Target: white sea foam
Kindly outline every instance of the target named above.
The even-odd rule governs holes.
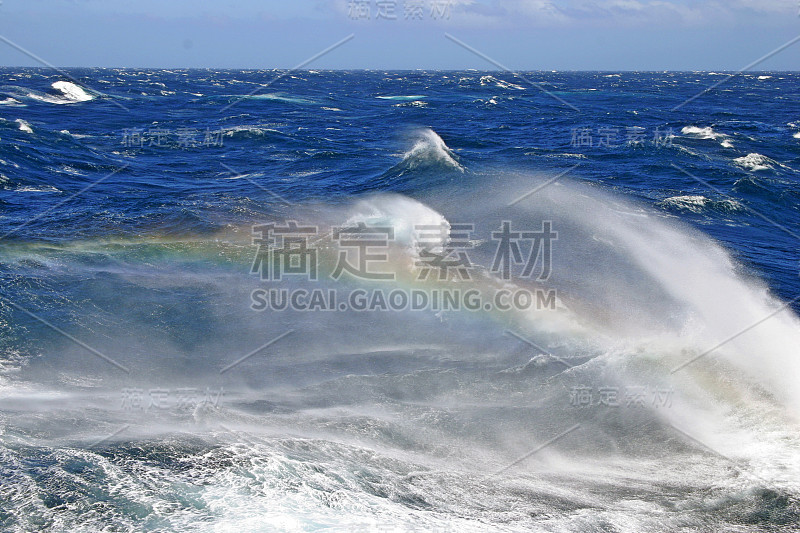
[[[774,169],[775,161],[763,155],[756,153],[749,153],[748,155],[734,159],[735,164],[741,167],[754,172],[764,170]]]
[[[245,95],[237,98],[245,98],[290,103],[306,105],[318,104],[319,102],[306,98],[290,96],[280,93],[270,93],[266,94]]]
[[[424,95],[389,95],[387,96],[376,96],[377,99],[394,100],[419,100],[427,97]]]
[[[707,127],[687,126],[682,128],[681,133],[685,135],[690,135],[702,139],[715,139],[725,137],[725,135],[714,131],[711,127]]]
[[[11,97],[8,97],[0,101],[0,105],[10,106],[21,107],[26,105],[20,102],[20,101],[16,99]]]
[[[696,213],[701,213],[707,208],[711,208],[724,211],[738,211],[742,209],[742,205],[736,200],[729,199],[718,201],[714,201],[702,195],[685,195],[669,197],[657,204],[664,207],[671,207]]]
[[[525,90],[526,88],[522,86],[496,78],[490,75],[486,75],[481,77],[480,82],[481,85],[494,85],[497,87],[507,89]]]
[[[445,217],[425,204],[407,197],[398,195],[383,195],[360,201],[353,207],[347,225],[354,225],[361,223],[375,227],[390,227],[394,229],[394,241],[406,246],[414,256],[418,249],[417,244],[423,240],[426,247],[434,253],[441,253],[442,247],[448,242],[450,225]],[[433,227],[441,228],[441,232],[431,231]],[[423,226],[430,229],[421,229]]]
[[[54,89],[61,91],[67,101],[74,102],[82,102],[92,100],[93,96],[87,93],[84,89],[72,82],[63,80],[55,82],[51,85]]]
[[[60,130],[59,134],[60,133],[71,137],[77,139],[89,138],[92,136],[90,135],[73,133],[68,130]]]
[[[415,168],[432,164],[439,164],[459,170],[464,171],[463,167],[458,163],[452,150],[448,147],[440,136],[430,129],[423,129],[416,132],[416,139],[411,149],[404,154],[402,162],[410,168]]]
[[[424,107],[428,107],[428,103],[424,101],[418,100],[413,100],[415,101],[403,102],[392,105],[395,107],[418,107],[422,108]]]
[[[60,105],[80,103],[94,99],[94,97],[76,84],[66,81],[57,81],[50,86],[61,94],[54,94],[41,92],[25,87],[7,86],[5,90],[16,98],[14,99],[30,99],[52,104]]]
[[[260,136],[270,133],[283,133],[278,130],[267,125],[260,125],[255,124],[251,125],[239,125],[227,127],[222,130],[224,135],[228,137],[231,137],[241,133]]]
[[[16,119],[15,122],[19,125],[18,129],[26,133],[33,133],[33,129],[29,123],[22,119]]]
[[[38,186],[40,187],[32,186],[21,186],[14,189],[15,192],[21,192],[19,193],[26,192],[40,193],[51,192],[61,192],[56,188],[52,186],[46,185],[44,186]]]

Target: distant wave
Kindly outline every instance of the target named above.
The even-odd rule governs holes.
[[[743,168],[754,172],[773,169],[775,165],[784,166],[771,159],[763,155],[756,153],[749,153],[748,155],[734,159],[735,164]]]
[[[6,98],[1,103],[4,105],[25,105],[20,102],[25,99],[59,105],[72,104],[93,100],[94,96],[86,92],[83,88],[69,81],[56,81],[50,86],[59,93],[55,94],[35,90],[30,88],[11,85],[0,87],[0,92],[5,94]]]
[[[685,135],[690,135],[702,139],[715,139],[719,138],[726,137],[726,135],[721,133],[715,132],[712,127],[707,127],[687,126],[682,128],[681,133]]]
[[[24,106],[26,105],[16,99],[11,97],[8,97],[0,101],[0,105],[13,106]]]
[[[508,89],[525,90],[525,87],[496,78],[490,75],[485,75],[480,78],[480,84],[483,86],[492,84],[493,85],[500,88]]]
[[[240,98],[249,99],[264,100],[297,104],[308,105],[315,105],[320,103],[310,99],[297,97],[287,96],[280,93],[270,93],[268,94],[258,94],[241,96],[237,95],[233,95],[233,97],[238,99]]]
[[[60,192],[60,190],[52,186],[47,185],[47,186],[36,187],[34,186],[22,186],[12,189],[16,192],[32,192],[36,193],[53,192]]]
[[[61,91],[65,98],[70,101],[76,102],[80,102],[92,100],[94,98],[81,87],[69,81],[56,81],[51,86],[55,89]]]
[[[701,195],[683,195],[670,197],[663,200],[657,204],[661,207],[674,208],[695,213],[700,213],[708,209],[724,212],[730,212],[739,211],[744,207],[737,200],[727,200],[715,201]]]
[[[19,130],[24,132],[27,133],[33,133],[33,129],[31,127],[29,123],[22,119],[16,119],[15,122],[19,124]]]
[[[284,135],[282,132],[268,125],[260,125],[256,124],[246,125],[239,125],[222,128],[222,134],[226,137],[258,137],[273,134]]]
[[[76,139],[89,138],[92,136],[90,135],[73,133],[68,130],[60,130],[59,133],[69,136]]]
[[[394,107],[428,107],[428,103],[424,101],[418,100],[413,100],[415,101],[396,103],[398,104],[394,104]]]
[[[422,95],[396,95],[394,96],[377,96],[376,98],[380,99],[391,100],[416,100],[426,98],[426,96]]]

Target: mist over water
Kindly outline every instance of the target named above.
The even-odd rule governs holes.
[[[457,153],[433,128],[416,128],[390,150],[396,155],[365,183],[341,171],[336,187],[343,191],[358,184],[360,191],[279,201],[280,181],[251,205],[219,196],[231,213],[185,214],[178,230],[146,222],[137,229],[47,239],[21,234],[5,241],[0,255],[3,277],[0,458],[3,479],[0,521],[11,531],[38,529],[93,531],[111,523],[116,530],[364,530],[540,531],[791,530],[798,522],[800,323],[791,306],[738,254],[668,208],[583,177],[579,168],[567,176]],[[472,291],[491,303],[503,292],[555,290],[552,305],[513,308],[362,310],[255,309],[254,290],[335,291],[344,305],[348,295],[398,291],[428,295]],[[312,228],[320,266],[316,280],[301,275],[266,281],[252,271],[259,252],[254,225],[291,222]],[[394,280],[332,279],[340,258],[334,231],[360,225],[393,230],[385,259],[375,272],[396,274]],[[547,221],[557,233],[547,274],[520,275],[520,263],[505,280],[495,268],[499,230],[539,231]],[[421,249],[442,255],[465,223],[475,228],[467,238],[471,275],[420,278]],[[445,228],[436,241],[424,236],[419,226]],[[313,153],[309,172],[319,172],[318,159],[338,156]],[[241,142],[259,144],[268,133],[251,133]],[[315,95],[301,101],[276,101],[280,106],[305,106]],[[475,76],[475,87],[483,91],[485,77]],[[33,136],[43,128],[31,120]]]

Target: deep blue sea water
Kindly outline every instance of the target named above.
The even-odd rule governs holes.
[[[0,83],[0,530],[15,531],[793,531],[800,527],[800,386],[800,301],[800,75],[793,72],[727,73],[673,72],[284,71],[2,68]],[[386,261],[399,276],[387,286],[408,292],[472,288],[482,295],[523,288],[557,290],[557,310],[254,310],[253,289],[370,291],[381,284],[360,278],[331,279],[337,255],[327,230],[360,224],[391,228],[395,238]],[[259,252],[252,225],[290,222],[315,226],[323,262],[318,281],[297,276],[268,281],[251,272]],[[494,268],[494,236],[505,220],[521,230],[535,230],[548,220],[557,232],[550,276],[503,278]],[[419,225],[442,225],[451,231],[433,252],[440,254],[460,223],[475,225],[468,241],[474,276],[419,280]]]

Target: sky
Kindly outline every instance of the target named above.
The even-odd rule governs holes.
[[[774,52],[800,35],[800,0],[259,0],[1,0],[0,11],[0,66],[41,66],[41,61],[57,66],[184,68],[291,68],[302,64],[307,68],[332,69],[499,69],[499,65],[514,70],[738,70],[770,54],[752,70],[797,70],[800,65],[800,41]]]

